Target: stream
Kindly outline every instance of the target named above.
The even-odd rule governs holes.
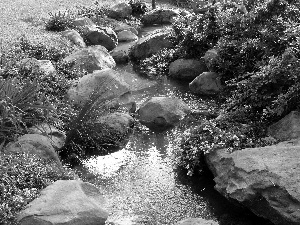
[[[186,128],[193,124],[189,123],[181,123],[176,127],[162,133],[155,133],[138,123],[136,125],[125,148],[108,155],[91,158],[83,162],[82,175],[84,180],[94,184],[99,187],[106,201],[105,207],[110,213],[108,220],[120,225],[152,225],[172,224],[189,217],[199,217],[216,221],[221,225],[265,225],[269,223],[238,207],[230,202],[214,190],[213,178],[211,174],[187,176],[185,171],[179,168],[176,163],[176,155],[178,151],[177,142]],[[128,82],[136,85],[136,91],[133,91],[132,97],[138,107],[145,101],[154,96],[174,96],[182,99],[193,109],[215,107],[213,100],[200,98],[189,91],[187,83],[172,81],[166,78],[156,81],[141,77],[133,71],[132,66],[128,64],[117,68]]]

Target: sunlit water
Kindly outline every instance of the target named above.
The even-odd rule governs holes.
[[[265,225],[270,224],[246,212],[241,210],[227,200],[213,189],[214,184],[212,175],[195,175],[191,177],[186,175],[186,171],[179,169],[176,162],[178,149],[177,144],[186,128],[195,125],[190,119],[180,123],[177,127],[162,133],[154,133],[137,122],[134,130],[126,147],[109,155],[92,158],[86,161],[82,169],[84,179],[98,186],[102,192],[106,201],[105,207],[110,213],[109,220],[120,225],[134,225],[144,224],[151,225],[174,224],[180,220],[190,217],[199,217],[216,221],[221,225]],[[158,96],[174,96],[180,98],[188,104],[191,109],[210,109],[216,107],[214,100],[204,99],[194,95],[189,91],[187,83],[172,81],[167,79],[151,80],[141,77],[134,72],[131,65],[117,67],[121,75],[133,88],[132,100],[136,101],[138,106],[151,97]]]

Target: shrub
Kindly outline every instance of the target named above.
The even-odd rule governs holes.
[[[130,0],[129,3],[129,4],[132,8],[132,14],[133,16],[137,16],[137,17],[142,15],[146,13],[149,9],[148,9],[146,4],[144,4],[146,3],[139,0],[138,1],[134,0]]]
[[[275,143],[274,139],[269,137],[265,138],[265,129],[257,124],[248,125],[224,119],[223,121],[208,120],[204,120],[200,126],[186,130],[180,143],[179,161],[179,165],[188,170],[188,175],[192,175],[195,171],[202,172],[205,167],[204,155],[217,149],[226,148],[230,151],[236,151],[244,148],[270,145]]]
[[[68,12],[60,12],[60,11],[57,13],[49,13],[50,17],[51,18],[47,21],[45,27],[47,29],[45,30],[58,32],[63,31],[67,29],[71,29],[73,27],[72,23],[73,19],[72,18]]]
[[[16,214],[23,209],[27,204],[38,196],[41,190],[56,180],[67,179],[76,179],[77,177],[74,172],[66,168],[62,168],[55,163],[48,162],[36,156],[25,153],[20,153],[16,154],[0,154],[0,210],[0,224],[17,224],[16,219]]]

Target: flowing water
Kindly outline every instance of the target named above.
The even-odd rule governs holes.
[[[221,225],[264,225],[268,223],[238,208],[213,189],[214,184],[211,175],[201,175],[187,176],[185,171],[179,168],[176,163],[176,155],[178,151],[177,142],[186,128],[193,125],[191,121],[177,125],[177,127],[162,133],[155,133],[137,123],[126,147],[109,155],[92,158],[84,162],[83,175],[86,180],[99,186],[106,200],[105,207],[110,213],[109,220],[121,225],[142,224],[152,225],[169,224],[174,224],[178,221],[188,217],[198,217],[215,220]],[[139,105],[151,97],[156,96],[175,96],[180,98],[184,101],[193,109],[215,107],[214,102],[208,99],[203,99],[190,93],[187,84],[163,79],[156,81],[142,78],[132,71],[132,67],[128,65],[118,68],[124,78],[135,87],[133,94],[133,99]]]

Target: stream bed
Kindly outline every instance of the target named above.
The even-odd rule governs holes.
[[[83,179],[98,186],[103,194],[106,201],[105,206],[110,215],[108,220],[120,225],[152,225],[173,224],[188,217],[198,217],[215,220],[221,225],[266,225],[270,223],[256,217],[250,213],[242,210],[234,205],[213,189],[214,184],[212,175],[201,175],[187,176],[185,171],[179,168],[176,163],[176,154],[179,150],[177,144],[183,133],[194,122],[180,123],[177,127],[162,133],[154,133],[137,122],[133,132],[126,147],[109,155],[94,157],[84,162]],[[214,101],[207,99],[202,99],[192,94],[188,89],[188,84],[180,83],[166,79],[155,81],[140,77],[132,71],[132,67],[128,65],[117,68],[129,82],[136,83],[139,90],[134,91],[132,98],[139,105],[151,97],[156,96],[175,96],[181,98],[193,109],[201,108],[216,107]]]
[[[155,133],[137,122],[126,146],[118,151],[108,155],[95,157],[85,161],[81,170],[83,179],[98,186],[106,200],[105,207],[110,213],[108,220],[118,225],[170,225],[189,217],[197,217],[214,220],[220,225],[271,225],[271,223],[255,216],[250,212],[235,205],[219,194],[214,188],[213,176],[209,173],[200,175],[188,176],[186,171],[178,167],[176,162],[178,151],[178,141],[186,129],[194,125],[195,121],[187,119],[174,128],[162,133]],[[177,97],[183,100],[192,109],[213,109],[218,107],[214,101],[208,98],[204,99],[191,93],[188,87],[188,83],[161,78],[157,80],[152,80],[138,75],[130,64],[122,66],[118,65],[116,69],[125,80],[132,88],[132,100],[137,103],[137,109],[145,101],[152,97],[162,96]],[[151,27],[140,31],[140,37],[156,29],[161,27]],[[133,43],[127,43],[117,46],[126,52]]]

